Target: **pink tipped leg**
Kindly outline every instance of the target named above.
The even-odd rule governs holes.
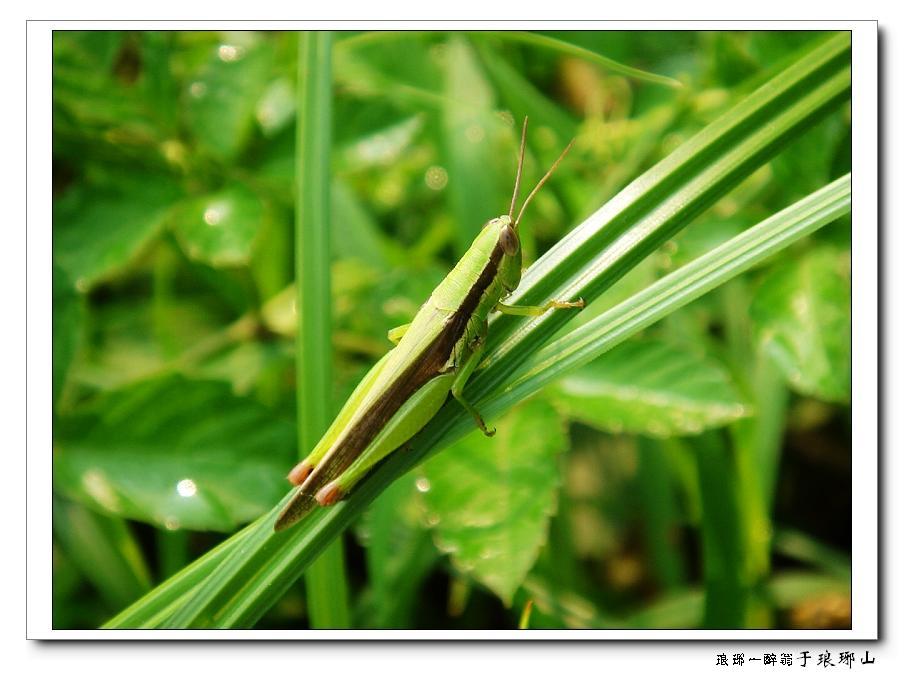
[[[341,500],[344,494],[337,481],[332,481],[319,490],[315,496],[318,503],[322,506],[330,506]]]
[[[314,468],[311,464],[304,461],[302,461],[295,466],[287,475],[287,479],[295,486],[301,485],[307,478],[313,470]]]

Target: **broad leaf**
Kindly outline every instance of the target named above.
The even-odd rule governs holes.
[[[851,311],[850,252],[824,246],[798,258],[789,258],[774,268],[762,283],[751,306],[751,313],[758,337],[794,389],[826,400],[844,402],[850,399],[851,371]]]
[[[115,187],[73,189],[53,204],[53,258],[74,281],[78,290],[84,292],[97,283],[123,270],[158,231],[172,202],[178,195],[178,190],[171,180],[162,176],[144,176],[117,183]]]
[[[101,511],[166,527],[227,531],[263,513],[277,501],[285,489],[283,475],[291,462],[294,445],[293,423],[274,416],[252,400],[234,397],[224,383],[169,377],[143,383],[104,395],[88,409],[62,422],[54,456],[54,482],[69,496]]]
[[[559,480],[556,455],[567,448],[563,425],[554,409],[542,401],[532,401],[496,422],[497,434],[489,441],[479,430],[451,447],[443,456],[431,460],[425,466],[425,476],[420,481],[428,512],[427,522],[434,530],[437,547],[449,555],[457,568],[492,590],[508,605],[534,563],[545,540],[550,515],[555,511]]]
[[[188,86],[188,119],[192,132],[207,151],[223,159],[232,159],[242,150],[253,128],[256,106],[266,87],[272,59],[271,49],[267,43],[259,42],[249,35],[236,34],[237,40],[224,42],[212,48],[209,60],[198,78]]]
[[[558,383],[550,391],[560,411],[570,418],[610,432],[629,432],[658,437],[680,436],[719,426],[745,416],[748,412],[725,370],[714,360],[661,340],[633,340],[622,344]]]
[[[292,82],[288,79],[283,77],[272,82],[264,92],[257,104],[255,114],[257,121],[266,137],[273,137],[285,128],[293,119],[295,115],[295,92]]]
[[[188,256],[195,260],[217,267],[239,266],[249,263],[253,246],[266,215],[262,200],[253,192],[241,184],[234,184],[219,192],[187,200],[175,209],[172,216],[172,227]]]

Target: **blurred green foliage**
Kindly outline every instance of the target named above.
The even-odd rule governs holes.
[[[500,420],[496,440],[472,434],[392,487],[373,504],[346,541],[354,625],[365,627],[516,627],[528,601],[531,627],[848,627],[850,623],[850,221],[833,223],[769,264],[705,297],[549,388]],[[293,229],[297,36],[288,33],[56,32],[53,47],[53,154],[54,627],[96,627],[143,592],[279,501],[295,452]],[[412,33],[337,34],[334,50],[333,171],[331,198],[333,325],[334,412],[370,365],[390,347],[385,331],[407,322],[487,219],[507,211],[521,116],[531,115],[525,183],[534,182],[572,136],[576,148],[528,213],[523,232],[526,264],[640,173],[822,37],[811,33],[580,32],[440,34]],[[815,126],[612,288],[580,316],[585,320],[850,169],[850,113],[844,108]],[[307,625],[303,589],[291,591],[259,625],[292,628]],[[683,82],[677,89],[605,67],[605,58]]]

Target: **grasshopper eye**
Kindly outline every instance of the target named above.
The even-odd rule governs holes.
[[[520,247],[520,243],[516,233],[510,225],[506,225],[501,231],[499,237],[499,242],[505,254],[509,256],[513,256],[517,254]]]

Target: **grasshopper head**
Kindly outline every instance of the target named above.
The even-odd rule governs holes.
[[[502,249],[505,256],[513,257],[519,253],[520,249],[520,241],[515,228],[509,215],[503,215],[497,218],[499,225],[498,242]]]
[[[497,245],[502,248],[503,255],[499,265],[499,274],[506,289],[510,291],[514,290],[520,281],[522,262],[522,257],[519,238],[511,217],[507,215],[503,215],[491,221],[497,233]]]

